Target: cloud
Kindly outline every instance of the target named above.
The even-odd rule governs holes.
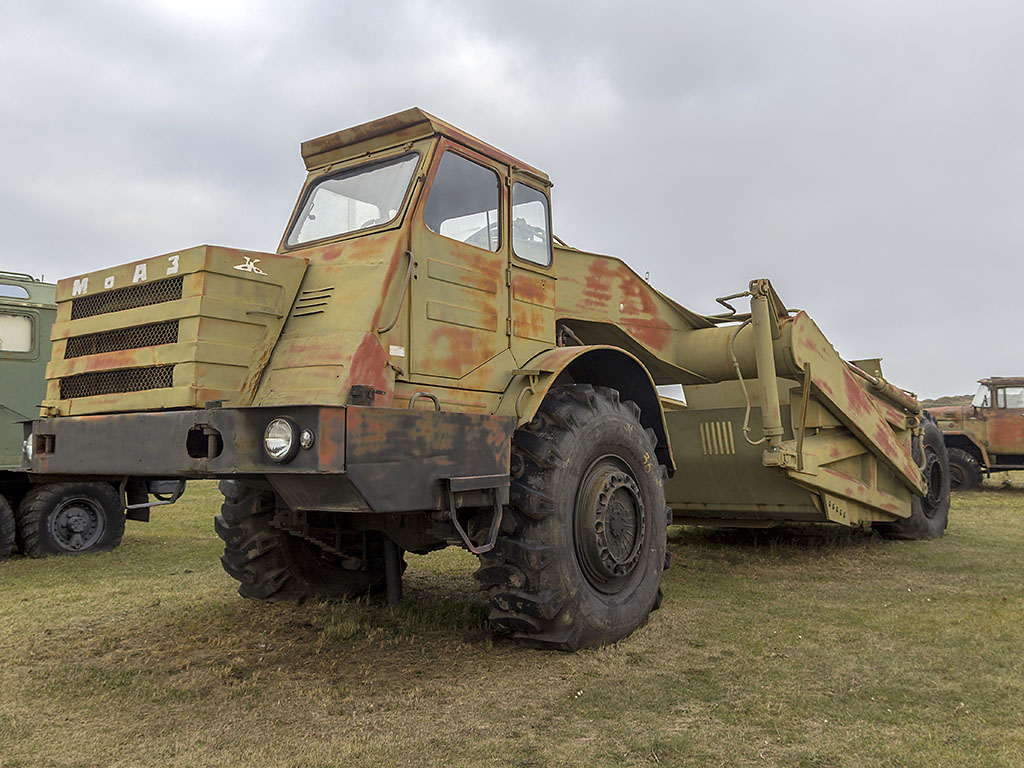
[[[883,356],[891,379],[929,396],[970,390],[981,375],[1022,373],[1005,330],[1020,326],[1010,291],[1024,279],[1021,172],[1024,107],[1016,80],[1024,62],[1017,37],[1024,9],[1010,2],[801,2],[589,2],[585,7],[527,0],[512,7],[486,3],[404,0],[383,5],[311,2],[66,2],[11,5],[0,33],[0,88],[4,94],[0,217],[7,239],[0,267],[64,276],[205,241],[273,251],[304,175],[297,145],[301,141],[416,104],[547,171],[553,177],[555,231],[575,245],[622,256],[660,288],[697,311],[714,311],[713,297],[741,289],[751,277],[770,276],[785,300],[808,309],[845,356]]]

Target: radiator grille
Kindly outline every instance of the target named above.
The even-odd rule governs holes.
[[[90,355],[177,343],[178,339],[178,319],[163,322],[90,334],[69,338],[65,352],[64,358],[69,359]]]
[[[83,296],[72,300],[71,320],[85,318],[177,300],[182,297],[183,277],[179,276],[150,283],[142,283],[89,296]]]
[[[84,373],[60,378],[60,400],[111,394],[143,391],[171,387],[173,382],[173,365]]]

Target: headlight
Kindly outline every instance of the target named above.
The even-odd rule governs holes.
[[[284,463],[293,459],[299,449],[299,431],[297,425],[290,419],[286,417],[279,417],[270,421],[264,432],[264,447],[268,456],[275,462]]]

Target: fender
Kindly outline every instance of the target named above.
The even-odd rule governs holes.
[[[520,368],[513,370],[513,377],[495,413],[516,418],[518,426],[528,423],[536,413],[548,391],[555,385],[581,383],[607,387],[618,391],[622,401],[634,401],[641,409],[640,423],[646,429],[653,429],[657,439],[656,454],[660,463],[666,467],[670,476],[675,473],[675,465],[663,410],[654,381],[646,367],[633,355],[617,347],[605,345],[558,347],[538,354]]]
[[[985,447],[976,440],[973,436],[966,432],[962,431],[943,431],[944,442],[948,448],[957,448],[964,450],[970,448],[974,450],[980,458],[980,462],[983,468],[987,471],[992,463]]]

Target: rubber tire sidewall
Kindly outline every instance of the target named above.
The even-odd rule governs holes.
[[[118,492],[109,484],[101,482],[63,482],[37,485],[27,493],[19,506],[17,523],[24,554],[30,557],[37,558],[56,555],[69,556],[113,550],[122,542],[125,525],[125,518]],[[50,531],[50,519],[67,501],[80,498],[98,505],[104,514],[104,530],[99,539],[86,550],[70,551],[60,546]]]
[[[947,451],[951,472],[954,465],[963,473],[964,481],[959,487],[954,490],[951,484],[951,491],[956,492],[972,491],[978,489],[983,481],[983,473],[980,465],[972,455],[959,448],[949,448]]]
[[[888,523],[875,523],[874,527],[883,535],[889,538],[915,540],[941,537],[947,527],[950,504],[950,478],[947,451],[942,433],[932,420],[924,419],[921,440],[922,449],[927,453],[929,449],[936,453],[940,466],[942,487],[940,491],[940,500],[931,516],[925,515],[923,499],[915,495],[911,500],[912,510],[910,517]]]
[[[4,497],[0,495],[0,562],[6,559],[12,554],[14,547],[16,526],[14,513],[10,505]]]
[[[620,401],[617,391],[581,383],[551,389],[534,418],[515,432],[511,462],[512,485],[508,519],[494,551],[482,556],[477,577],[489,591],[492,628],[528,645],[570,651],[617,642],[642,625],[659,603],[661,573],[665,563],[667,516],[662,481],[664,470],[655,457],[656,436],[640,425],[638,408],[633,403]],[[630,468],[643,501],[645,534],[638,564],[616,595],[600,592],[587,581],[576,550],[576,499],[581,480],[595,458],[614,453]]]
[[[569,596],[579,631],[580,647],[598,645],[617,641],[642,625],[655,605],[665,558],[666,536],[664,492],[659,481],[660,468],[638,424],[615,416],[591,421],[582,427],[567,456],[562,469],[556,476],[554,499],[556,515],[563,516],[564,524],[558,526],[559,541],[552,542],[556,550],[571,555],[563,558],[562,567],[549,569],[558,578],[558,584],[551,586]],[[640,560],[619,592],[608,594],[600,591],[587,580],[577,556],[575,538],[577,495],[586,470],[598,459],[609,454],[623,461],[629,468],[640,489],[644,510],[645,533]]]
[[[241,481],[224,480],[219,487],[224,499],[221,510],[215,521],[215,529],[226,547],[221,560],[226,572],[239,582],[239,594],[248,599],[299,604],[312,597],[332,599],[352,597],[383,590],[386,576],[384,570],[358,571],[334,567],[322,558],[316,546],[288,532],[269,525],[279,503],[273,491],[251,486]],[[277,584],[276,589],[268,590],[266,584]],[[286,579],[280,580],[281,571],[288,573]],[[404,571],[405,563],[403,557],[401,564]]]

